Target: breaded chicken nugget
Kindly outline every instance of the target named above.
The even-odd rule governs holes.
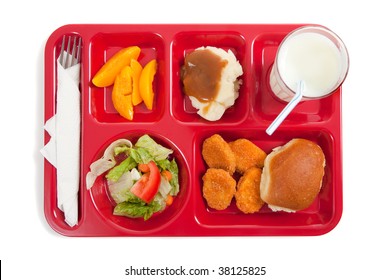
[[[267,155],[266,153],[252,142],[246,139],[238,139],[229,143],[229,145],[234,154],[236,161],[236,171],[242,174],[247,170],[252,167],[257,167],[262,168],[264,165],[264,161]]]
[[[260,196],[260,184],[262,172],[260,168],[254,167],[249,168],[240,179],[237,186],[237,190],[235,194],[236,204],[239,209],[240,210],[245,213],[254,213],[259,211],[264,204],[264,202]]]
[[[232,176],[226,171],[222,169],[209,168],[203,176],[202,178],[203,182],[203,197],[205,198],[208,205],[210,207],[217,210],[223,210],[227,208],[230,204],[233,197],[236,191],[236,182]]]
[[[218,168],[223,169],[232,174],[235,172],[236,164],[236,160],[234,155],[228,143],[218,134],[215,134],[210,137],[204,140],[202,150],[202,154],[203,158],[208,166],[208,167],[213,168]]]

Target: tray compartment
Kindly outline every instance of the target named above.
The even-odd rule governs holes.
[[[174,37],[171,45],[172,53],[172,67],[171,71],[172,79],[172,113],[176,120],[190,124],[206,124],[211,122],[205,120],[196,113],[197,111],[191,104],[190,100],[184,93],[180,75],[181,69],[184,63],[184,56],[199,47],[212,46],[226,50],[230,49],[235,55],[237,59],[243,67],[244,73],[240,78],[243,82],[240,88],[239,96],[236,100],[234,105],[226,110],[222,118],[218,121],[211,123],[216,123],[223,124],[227,123],[232,124],[242,122],[245,118],[249,109],[248,101],[247,74],[245,69],[248,69],[247,61],[249,61],[249,55],[246,51],[246,40],[240,33],[229,31],[220,32],[214,31],[193,31],[189,32],[183,32],[177,33]]]
[[[194,156],[196,163],[196,167],[194,175],[194,199],[199,202],[194,204],[194,211],[196,219],[200,226],[209,227],[253,227],[260,231],[272,227],[277,230],[288,227],[305,227],[313,225],[320,227],[337,219],[335,210],[333,206],[336,199],[336,194],[337,182],[334,175],[336,168],[337,156],[335,159],[335,143],[332,135],[329,131],[316,127],[309,129],[290,129],[282,130],[270,137],[263,131],[251,128],[243,129],[229,129],[205,130],[197,134],[194,152]],[[309,208],[292,214],[283,212],[272,212],[265,204],[258,213],[250,214],[244,214],[236,207],[234,197],[230,206],[221,212],[210,208],[202,196],[202,176],[207,171],[207,166],[203,159],[201,154],[203,141],[215,133],[218,133],[228,142],[241,138],[245,138],[251,141],[263,150],[268,154],[275,148],[284,144],[294,138],[304,138],[315,142],[323,149],[326,159],[325,174],[323,180],[322,188],[318,196]]]
[[[157,213],[146,222],[142,218],[136,219],[113,215],[113,211],[115,204],[110,197],[106,180],[104,180],[104,176],[99,176],[95,184],[90,191],[90,195],[94,205],[102,220],[118,230],[125,232],[142,232],[142,234],[152,231],[158,231],[167,226],[175,220],[185,208],[185,206],[188,200],[191,187],[190,175],[188,162],[179,148],[169,139],[161,135],[154,133],[147,133],[158,143],[173,150],[174,150],[173,157],[175,158],[179,168],[179,178],[180,190],[172,205],[168,207],[161,213]],[[98,153],[94,157],[93,161],[99,159],[108,145],[114,141],[121,138],[129,139],[134,144],[140,136],[144,134],[139,131],[129,131],[116,136],[108,141],[100,148]]]
[[[90,43],[89,68],[90,78],[89,82],[90,102],[90,112],[97,122],[104,123],[121,123],[129,121],[119,115],[112,104],[111,94],[113,86],[103,88],[99,88],[93,85],[91,81],[93,77],[103,64],[120,49],[131,46],[137,46],[141,48],[141,52],[138,60],[143,67],[152,59],[157,59],[158,66],[156,75],[153,83],[155,94],[154,106],[153,110],[148,110],[144,104],[142,103],[134,107],[134,118],[132,122],[157,122],[162,116],[165,108],[165,85],[166,79],[165,66],[167,63],[165,56],[165,43],[163,37],[157,33],[145,32],[131,32],[127,33],[98,33],[92,37]]]
[[[271,69],[275,59],[277,50],[281,42],[287,34],[287,32],[281,32],[279,33],[265,33],[256,37],[254,41],[252,50],[253,60],[254,74],[253,78],[256,86],[253,98],[253,108],[255,116],[260,121],[273,121],[276,117],[283,109],[287,103],[279,100],[273,94],[269,84],[269,77]],[[335,110],[337,98],[333,95],[319,100],[305,101],[301,102],[289,115],[284,122],[284,124],[300,124],[326,121],[330,119]]]

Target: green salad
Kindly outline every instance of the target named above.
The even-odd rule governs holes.
[[[147,221],[154,213],[163,211],[168,206],[172,204],[174,199],[180,191],[178,166],[175,160],[172,156],[173,150],[167,148],[155,142],[150,136],[146,134],[139,138],[137,142],[133,145],[127,139],[121,139],[110,145],[110,152],[106,150],[105,155],[115,162],[114,166],[110,166],[105,176],[107,180],[110,195],[116,204],[113,214],[133,218],[142,218]],[[91,173],[93,173],[92,167],[101,171],[99,166],[107,166],[109,161],[103,157],[103,158],[91,165]]]

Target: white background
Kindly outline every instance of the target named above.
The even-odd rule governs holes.
[[[389,115],[390,94],[389,90],[390,72],[390,15],[385,1],[314,1],[310,0],[280,1],[273,0],[263,1],[167,1],[100,1],[26,1],[1,1],[0,8],[1,34],[0,52],[1,92],[1,132],[2,166],[0,190],[0,258],[2,262],[2,279],[142,279],[123,275],[128,266],[173,267],[177,266],[214,268],[218,266],[267,266],[267,274],[262,279],[389,279],[388,257],[390,249],[390,212],[389,207],[390,189],[389,178],[390,174]],[[55,29],[67,23],[318,23],[328,27],[340,35],[349,49],[351,64],[349,75],[343,87],[344,210],[342,219],[335,229],[326,235],[315,237],[235,237],[191,238],[69,238],[56,234],[46,223],[43,212],[43,160],[38,151],[43,145],[43,54],[46,40]],[[204,277],[204,279],[239,279],[236,277]],[[248,276],[241,279],[255,279]]]

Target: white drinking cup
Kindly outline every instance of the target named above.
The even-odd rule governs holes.
[[[337,90],[343,83],[347,75],[349,67],[349,58],[347,50],[342,40],[333,32],[325,27],[317,26],[303,26],[289,33],[281,43],[277,51],[276,58],[272,67],[269,80],[271,89],[274,94],[278,99],[288,102],[294,97],[299,82],[303,80],[305,85],[302,100],[308,100],[322,98],[328,96]]]

